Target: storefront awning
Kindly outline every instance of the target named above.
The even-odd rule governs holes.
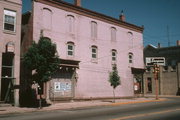
[[[146,71],[145,70],[144,68],[136,68],[132,67],[131,70],[132,74],[142,74]]]
[[[79,68],[79,62],[81,61],[74,60],[64,59],[60,59],[60,66],[63,67],[70,67]]]

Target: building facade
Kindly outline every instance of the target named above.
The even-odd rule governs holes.
[[[154,57],[164,57],[165,59],[165,64],[163,67],[161,64],[160,69],[158,75],[158,85],[156,86],[155,84],[154,75],[154,71],[153,66],[146,66],[146,71],[144,75],[144,93],[147,95],[154,95],[156,87],[157,87],[158,87],[158,94],[163,95],[180,95],[180,56],[180,45],[178,40],[177,42],[177,46],[167,47],[157,47],[150,45],[147,46],[144,50],[144,56],[145,58],[149,57],[153,58]]]
[[[116,19],[90,10],[81,7],[81,0],[75,0],[75,4],[70,4],[63,1],[55,0],[33,0],[33,4],[31,16],[28,24],[32,27],[28,29],[32,32],[28,32],[32,37],[31,41],[23,40],[25,45],[32,42],[32,40],[37,42],[41,35],[50,38],[53,43],[56,43],[58,55],[60,56],[61,62],[59,71],[55,74],[49,82],[44,85],[44,94],[47,99],[62,99],[66,98],[75,99],[86,99],[109,98],[113,97],[112,93],[113,89],[108,81],[110,72],[112,71],[112,66],[116,63],[121,81],[121,85],[117,87],[115,92],[117,97],[130,97],[134,96],[134,89],[141,92],[140,88],[144,66],[143,59],[143,28],[126,22],[125,20],[125,16],[121,14],[120,19]],[[134,83],[140,83],[138,86],[134,87]],[[26,45],[23,50],[28,47]]]
[[[16,106],[20,105],[19,104],[19,91],[20,71],[20,50],[21,30],[21,18],[22,12],[21,14],[22,6],[22,1],[20,0],[1,0],[0,3],[0,39],[1,43],[0,50],[0,95],[0,101],[9,102],[7,103],[12,103]]]

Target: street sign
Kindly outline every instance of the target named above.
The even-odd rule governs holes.
[[[165,66],[165,58],[163,57],[146,57],[146,66],[153,66],[154,64],[158,65]]]

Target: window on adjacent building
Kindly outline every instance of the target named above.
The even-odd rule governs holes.
[[[67,45],[67,55],[70,56],[74,56],[74,43],[72,42],[68,42]]]
[[[133,53],[129,53],[129,63],[133,63]]]
[[[114,61],[114,63],[117,59],[117,52],[114,48],[112,51],[112,61]]]
[[[97,46],[92,46],[92,59],[97,59]]]
[[[111,41],[116,41],[116,28],[115,27],[111,27]]]
[[[14,11],[9,10],[5,9],[4,12],[4,26],[3,24],[4,30],[6,30],[15,32],[16,22],[16,12]]]
[[[93,21],[91,23],[91,37],[94,39],[98,38],[97,37],[97,23]]]
[[[67,16],[68,26],[68,32],[73,33],[74,33],[74,23],[75,19],[74,16],[70,15]]]
[[[52,11],[48,8],[43,8],[43,25],[45,29],[50,30],[51,30],[52,24]]]

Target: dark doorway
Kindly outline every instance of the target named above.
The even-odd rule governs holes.
[[[2,66],[1,81],[1,101],[9,102],[13,102],[13,89],[14,73],[14,55],[15,54],[11,53],[6,52],[8,53],[3,53],[2,56]]]

